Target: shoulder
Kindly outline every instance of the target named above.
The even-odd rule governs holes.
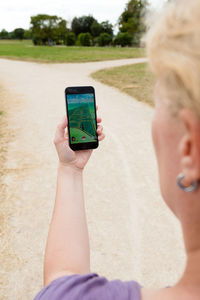
[[[159,300],[172,299],[176,299],[172,296],[171,291],[171,289],[168,289],[169,287],[168,288],[154,289],[141,288],[141,299],[139,300]]]
[[[158,290],[143,288],[141,288],[141,300],[155,300],[155,298],[157,294]]]
[[[110,280],[103,276],[101,276],[96,273],[82,274],[74,274],[61,277],[53,281],[47,286],[43,289],[40,292],[35,298],[34,300],[45,300],[49,299],[56,300],[64,300],[68,299],[73,300],[87,300],[91,299],[100,300],[112,300],[116,299],[131,300],[140,300],[141,292],[141,286],[138,282],[134,281],[121,281],[120,279]]]

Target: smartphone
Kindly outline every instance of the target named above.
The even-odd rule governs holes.
[[[67,111],[68,123],[69,145],[72,150],[80,150],[93,149],[97,148],[99,144],[98,142],[97,127],[96,108],[95,91],[92,86],[79,86],[77,87],[68,87],[65,89],[66,111]]]

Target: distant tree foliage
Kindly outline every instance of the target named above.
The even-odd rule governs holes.
[[[126,32],[133,35],[133,44],[137,46],[139,46],[140,42],[140,39],[142,35],[145,31],[146,30],[144,20],[145,14],[148,8],[149,4],[147,0],[130,0],[127,4],[125,9],[123,13],[121,15],[119,19],[119,31],[122,32]]]
[[[105,46],[111,45],[112,41],[112,36],[109,34],[104,32],[103,34],[102,32],[98,38],[98,45],[102,47]]]
[[[15,29],[11,32],[9,32],[4,29],[0,32],[0,39],[17,39],[21,40],[26,39],[31,39],[31,32],[30,30],[26,30],[22,28],[17,28]]]
[[[113,36],[113,26],[109,21],[105,21],[100,23],[97,23],[99,22],[95,20],[91,26],[91,33],[94,38],[100,36],[101,33],[106,33],[112,36]]]
[[[60,44],[64,44],[67,32],[67,24],[66,20],[56,16],[52,16],[44,14],[39,14],[31,17],[31,27],[33,43],[36,45],[45,45]]]
[[[132,44],[133,39],[133,35],[128,33],[129,32],[119,32],[115,38],[114,41],[114,45],[123,47],[127,46],[131,46]]]
[[[97,21],[93,16],[89,15],[90,16],[83,16],[78,18],[76,17],[72,20],[71,29],[76,35],[77,36],[81,33],[88,33],[92,34],[91,29],[92,24],[96,21],[97,23]]]
[[[15,39],[23,40],[24,39],[24,35],[25,31],[23,28],[16,28],[12,33],[12,38]]]
[[[73,32],[69,32],[68,34],[67,32],[66,39],[66,45],[69,46],[74,46],[76,42],[76,37],[74,33]]]
[[[92,24],[90,28],[91,29],[91,33],[94,38],[99,36],[102,32],[102,25],[95,20]]]
[[[28,30],[21,28],[17,28],[11,32],[7,32],[4,28],[0,33],[0,39],[31,39],[35,45],[63,45],[72,46],[76,45],[85,46],[119,46],[123,47],[128,46],[140,46],[140,41],[141,37],[146,30],[144,19],[146,12],[149,8],[149,4],[148,0],[127,0],[128,2],[118,21],[118,33],[114,35],[113,25],[108,21],[99,22],[91,15],[86,15],[79,17],[74,17],[71,24],[71,28],[67,29],[67,21],[55,15],[40,14],[31,17],[30,26]]]
[[[32,38],[32,34],[31,30],[25,30],[24,33],[24,39],[31,39]]]
[[[102,29],[102,33],[106,33],[112,36],[113,36],[113,26],[110,22],[109,24],[109,21],[105,21],[101,23]]]
[[[77,44],[79,46],[92,46],[92,37],[90,33],[88,32],[86,33],[81,33],[78,35]]]
[[[8,39],[9,37],[9,33],[4,29],[2,29],[0,33],[0,39]]]

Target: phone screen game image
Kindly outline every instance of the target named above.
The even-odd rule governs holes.
[[[86,94],[66,94],[67,100],[68,112],[70,136],[70,140],[71,144],[93,142],[97,142],[98,138],[97,139],[96,126],[95,114],[94,93],[90,93]]]

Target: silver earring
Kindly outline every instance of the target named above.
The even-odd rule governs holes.
[[[199,186],[199,182],[198,180],[194,181],[195,182],[191,185],[187,187],[183,186],[181,182],[182,182],[182,181],[185,176],[182,172],[181,174],[178,175],[177,179],[177,183],[180,189],[186,192],[191,192],[195,191],[198,187]]]

